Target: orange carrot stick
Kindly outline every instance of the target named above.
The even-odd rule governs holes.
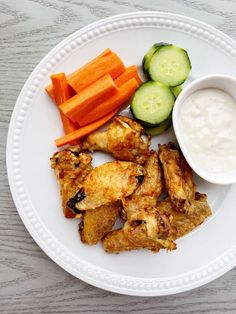
[[[126,68],[126,70],[114,80],[118,88],[120,86],[132,78],[135,78],[139,85],[143,82],[141,80],[138,73],[138,69],[136,65],[132,65],[132,66]]]
[[[54,91],[52,85],[47,85],[49,86],[45,87],[45,91],[46,91],[48,95],[54,103],[56,103]],[[73,97],[76,93],[70,85],[68,85],[69,94],[69,98]]]
[[[91,66],[93,64],[102,57],[103,57],[111,53],[111,50],[108,48],[107,48],[99,55],[84,66],[81,68],[72,73],[67,76],[67,81],[70,80],[74,80],[74,79],[77,75],[77,74],[80,70],[80,69],[84,69],[87,66]],[[49,96],[53,99],[54,99],[54,96],[53,87],[51,84],[47,86],[46,85],[45,89]]]
[[[108,121],[117,113],[119,109],[117,109],[111,112],[107,115],[100,119],[75,131],[60,138],[55,140],[55,143],[57,147],[60,147],[78,140],[94,131],[103,125]]]
[[[64,103],[60,107],[61,111],[69,118],[75,122],[74,115],[81,117],[94,108],[97,102],[98,102],[106,97],[109,97],[117,91],[117,88],[113,80],[109,74],[107,74],[85,88],[80,92],[73,97],[69,99]]]
[[[135,78],[132,78],[132,79],[128,81],[119,87],[117,92],[112,96],[108,98],[104,101],[97,105],[93,110],[89,112],[81,118],[76,120],[79,124],[80,126],[84,126],[106,115],[110,112],[118,108],[119,109],[124,103],[128,101],[138,87],[139,85]]]
[[[111,53],[101,57],[95,62],[91,62],[90,64],[85,66],[77,71],[78,72],[68,79],[68,83],[77,93],[106,74],[110,74],[113,79],[119,76],[125,69],[124,65],[120,58],[113,52],[111,52]]]
[[[64,73],[59,73],[51,76],[51,79],[53,88],[55,103],[59,106],[71,97],[71,91],[69,85],[67,84],[66,77]],[[65,134],[75,131],[78,127],[77,123],[74,123],[69,119],[61,112],[60,112]]]

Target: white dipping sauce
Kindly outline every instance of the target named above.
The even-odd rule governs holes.
[[[194,163],[202,169],[210,173],[216,173],[229,171],[236,168],[236,102],[230,95],[219,89],[207,88],[195,92],[188,97],[181,106],[179,118],[180,130],[186,147]]]

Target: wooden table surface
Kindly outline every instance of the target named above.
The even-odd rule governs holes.
[[[5,162],[5,149],[8,125],[16,99],[25,81],[31,72],[44,55],[59,42],[71,33],[92,22],[115,14],[143,10],[153,10],[168,11],[181,14],[200,19],[218,28],[236,40],[236,0],[115,0],[111,1],[107,0],[0,0],[0,133],[0,264],[0,313],[4,314],[72,313],[168,313],[176,314],[189,313],[236,313],[236,270],[232,270],[219,279],[198,289],[172,296],[147,298],[123,296],[98,289],[83,282],[68,274],[45,255],[30,236],[19,217],[13,202],[8,185]]]

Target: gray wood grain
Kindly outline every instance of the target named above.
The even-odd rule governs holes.
[[[174,296],[150,298],[124,296],[107,292],[91,286],[69,275],[46,256],[30,237],[19,217],[13,203],[8,185],[5,164],[5,146],[9,121],[17,97],[25,81],[32,70],[45,54],[56,44],[68,35],[86,24],[111,15],[125,12],[143,10],[157,10],[174,12],[200,19],[215,26],[232,37],[236,40],[236,0],[213,0],[207,1],[201,0],[117,0],[111,1],[105,0],[0,0],[0,133],[0,259],[0,314],[21,313],[94,313],[171,313],[175,314],[190,313],[236,313],[236,270],[231,271],[219,279],[201,288]]]

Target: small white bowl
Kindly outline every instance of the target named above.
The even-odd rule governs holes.
[[[181,133],[179,125],[179,117],[181,105],[182,105],[186,98],[196,91],[201,89],[208,88],[215,88],[220,89],[224,91],[230,95],[236,100],[236,78],[226,75],[211,75],[200,78],[194,81],[183,90],[178,97],[175,103],[172,117],[175,134],[182,152],[185,158],[192,169],[201,177],[207,181],[216,184],[229,184],[236,183],[236,169],[232,171],[223,172],[217,173],[213,173],[207,172],[199,167],[199,165],[196,165],[191,156],[186,146]]]

